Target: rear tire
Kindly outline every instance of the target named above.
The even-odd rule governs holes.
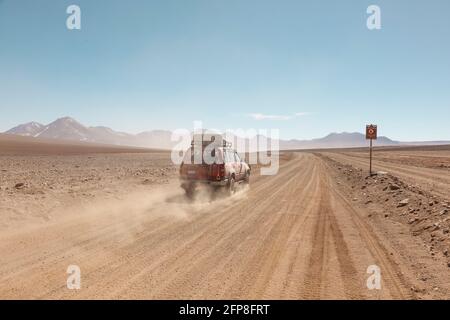
[[[195,194],[195,186],[191,185],[184,187],[185,192],[185,196],[189,199],[193,199]]]
[[[244,178],[244,182],[245,184],[249,184],[250,182],[250,171],[247,171],[245,176]]]
[[[234,194],[235,192],[235,180],[233,176],[232,175],[229,179],[228,188],[228,193],[230,196]]]

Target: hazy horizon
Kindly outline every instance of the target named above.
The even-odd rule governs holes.
[[[332,131],[327,134],[323,136],[310,138],[311,139],[304,139],[292,138],[286,139],[280,138],[280,140],[287,141],[295,140],[302,141],[321,140],[319,139],[325,138],[331,135],[357,134],[364,135],[366,134],[362,131]],[[49,123],[40,123],[36,121],[31,121],[19,124],[7,130],[2,132],[0,130],[0,134],[5,133],[10,130],[20,126],[32,123],[38,123],[45,126],[49,125],[55,121],[68,118],[73,120],[88,128],[101,127],[105,126],[87,125],[70,116],[63,116],[65,117],[58,118],[53,121]],[[405,143],[432,142],[446,142],[450,141],[442,139],[440,140],[415,140],[401,141],[392,137],[382,135],[378,135],[379,138],[387,138],[395,142]],[[115,128],[107,127],[117,132],[128,134],[135,135],[147,132],[163,131],[172,132],[168,129],[148,129],[143,131],[137,132],[130,132],[115,130]],[[229,132],[235,130],[232,128],[228,128],[224,130],[217,130],[214,128],[202,128],[210,132],[215,131],[221,133]],[[257,132],[257,134],[261,134],[266,136],[270,135],[270,131],[268,131],[264,134],[264,130],[261,132]],[[192,130],[194,133],[194,128],[183,128],[181,129]],[[252,137],[253,135],[249,136],[244,137]],[[237,134],[237,136],[244,136]]]

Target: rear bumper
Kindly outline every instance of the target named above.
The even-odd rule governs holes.
[[[181,187],[186,188],[190,188],[197,185],[207,185],[215,187],[219,187],[226,186],[228,183],[228,179],[220,180],[216,181],[212,180],[198,180],[186,179],[180,178]]]

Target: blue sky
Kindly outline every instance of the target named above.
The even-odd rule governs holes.
[[[105,125],[117,130],[136,132],[153,129],[192,128],[194,120],[202,120],[205,126],[218,129],[237,128],[278,128],[282,138],[313,138],[340,131],[363,131],[366,123],[378,123],[380,134],[399,140],[427,140],[450,139],[450,2],[446,0],[415,1],[349,0],[338,1],[262,0],[161,0],[157,1],[55,0],[0,0],[0,131],[31,120],[47,123],[61,116],[71,116],[88,125]],[[81,30],[67,30],[66,25],[66,8],[72,4],[80,5],[82,14]],[[371,31],[366,28],[367,8],[371,3],[381,7],[382,30]]]

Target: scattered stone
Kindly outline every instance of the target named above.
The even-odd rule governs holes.
[[[435,231],[440,229],[440,224],[438,223],[434,223],[433,228],[432,227],[431,231]]]
[[[397,207],[403,207],[409,204],[409,199],[404,199],[399,202]]]
[[[23,183],[17,183],[15,186],[16,189],[20,189],[24,188],[25,184]]]
[[[399,190],[400,188],[398,185],[394,184],[390,184],[389,186],[390,190]]]

